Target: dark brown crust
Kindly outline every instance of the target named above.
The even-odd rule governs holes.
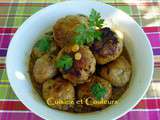
[[[94,54],[98,64],[105,64],[111,61],[116,59],[121,53],[123,49],[123,42],[122,40],[117,38],[117,36],[114,32],[109,29],[111,28],[105,28],[101,30],[103,34],[102,35],[102,40],[101,40],[94,42],[94,43],[91,47],[91,49],[93,53]]]
[[[94,42],[93,47],[92,45],[92,50],[96,53],[104,57],[106,57],[106,56],[114,54],[114,52],[116,52],[118,41],[118,39],[116,35],[113,31],[110,30],[110,28],[103,28],[102,30],[101,28],[102,36],[102,40]]]

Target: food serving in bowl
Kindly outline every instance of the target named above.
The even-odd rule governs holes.
[[[85,5],[83,1],[73,1],[71,0],[51,5],[39,11],[32,16],[28,18],[16,32],[13,37],[8,49],[6,63],[7,72],[10,83],[16,95],[23,103],[26,106],[33,112],[45,119],[64,120],[90,120],[97,119],[106,120],[106,118],[109,120],[115,119],[123,115],[136,105],[144,95],[150,83],[153,72],[153,58],[151,46],[145,34],[141,28],[131,17],[119,10],[109,5],[95,1],[85,1]],[[87,46],[96,60],[95,73],[91,72],[95,69],[90,69],[85,72],[88,78],[84,80],[75,78],[76,81],[69,80],[68,77],[64,78],[64,70],[54,65],[57,61],[57,57],[59,53],[64,48],[75,45],[68,42],[63,44],[65,46],[56,46],[60,43],[55,41],[53,30],[53,26],[61,19],[63,19],[68,16],[77,16],[84,18],[83,20],[77,20],[77,25],[73,27],[72,32],[75,27],[80,25],[82,21],[86,21],[86,17],[89,18],[90,13],[93,8],[100,13],[102,19],[108,22],[107,23],[108,27],[104,26],[101,28],[96,30],[104,31],[107,29],[121,36],[123,44],[117,44],[113,45],[111,44],[106,48],[111,48],[115,46],[119,46],[123,45],[123,48],[121,52],[117,52],[115,55],[108,58],[103,55],[114,52],[108,50],[102,49],[103,51],[99,54],[94,47],[104,42],[107,38],[92,42],[95,44],[85,44],[81,46]],[[75,100],[83,98],[86,96],[92,96],[88,98],[97,99],[95,96],[96,94],[86,90],[90,89],[90,85],[94,84],[98,79],[99,83],[91,89],[99,88],[95,91],[103,91],[102,98],[113,100],[118,100],[118,104],[110,105],[103,104],[95,106],[82,104],[85,106],[70,103],[69,105],[70,111],[66,112],[61,110],[67,111],[68,106],[64,105],[52,105],[53,98],[60,99],[66,98]],[[28,72],[28,61],[32,54],[36,57],[30,60],[35,60],[34,69],[35,75],[37,79],[36,82]],[[122,72],[115,69],[116,67],[120,67],[119,63],[124,64],[122,61],[127,61],[130,65],[123,66],[122,69],[131,69],[131,71],[118,79],[117,75]],[[97,62],[96,53],[99,58],[103,56],[110,61],[111,57],[113,61],[104,63]],[[51,40],[38,43],[39,39],[46,39],[46,36],[51,37]],[[45,44],[40,53],[38,44]],[[131,78],[126,82],[128,74],[131,74]],[[44,74],[40,77],[39,75],[40,70]],[[78,54],[76,59],[84,56]],[[116,85],[122,85],[125,84],[127,85],[119,87]],[[123,35],[116,31],[117,28]],[[74,32],[69,38],[73,35],[78,36]],[[125,77],[125,82],[120,81]],[[48,99],[50,106],[46,104]],[[69,72],[67,70],[67,75],[70,76]],[[52,91],[56,91],[58,92],[53,94]],[[99,60],[103,62],[103,58]],[[59,93],[60,97],[56,97]],[[76,106],[76,110],[72,109]],[[112,44],[112,41],[107,41]],[[111,79],[112,74],[114,79]],[[109,87],[111,83],[112,90],[110,87]],[[73,56],[73,63],[75,60]],[[81,45],[78,44],[80,49]],[[114,63],[118,60],[117,64]],[[67,33],[62,35],[68,35]],[[91,75],[88,75],[88,71]],[[76,111],[76,114],[72,113]],[[66,58],[68,59],[68,54]],[[69,61],[71,60],[69,56]],[[110,92],[105,92],[107,90]],[[109,27],[112,24],[113,26]],[[113,50],[117,51],[117,49]],[[103,106],[103,108],[99,107]],[[91,112],[96,111],[98,112]]]
[[[44,34],[35,44],[32,49],[30,57],[29,66],[29,71],[31,78],[33,84],[42,97],[44,101],[49,107],[63,111],[79,113],[83,112],[83,113],[96,111],[104,109],[109,106],[110,101],[114,102],[118,100],[122,94],[124,94],[128,87],[131,78],[132,70],[132,65],[130,58],[126,49],[123,44],[124,44],[123,33],[118,30],[113,30],[109,27],[105,27],[104,23],[104,19],[102,19],[100,13],[93,9],[92,9],[89,16],[81,15],[69,15],[59,19],[53,26],[52,30]],[[116,91],[113,89],[117,89]]]

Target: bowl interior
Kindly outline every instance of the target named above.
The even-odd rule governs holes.
[[[55,4],[41,10],[29,18],[22,25],[17,31],[14,36],[9,47],[7,55],[7,71],[10,82],[13,89],[20,100],[31,110],[40,116],[46,119],[63,120],[77,120],[88,119],[86,120],[95,119],[99,119],[103,120],[107,118],[108,119],[114,119],[125,113],[129,110],[141,99],[149,85],[151,78],[153,70],[153,59],[151,47],[148,40],[146,36],[142,30],[139,26],[134,20],[124,13],[108,5],[104,4],[100,2],[86,1],[85,3],[78,1],[69,1],[61,3]],[[115,27],[124,32],[125,36],[125,45],[128,51],[132,61],[133,68],[133,72],[129,89],[125,93],[120,99],[117,105],[112,105],[108,108],[99,112],[89,113],[83,114],[76,114],[64,112],[59,111],[51,109],[47,107],[38,94],[33,88],[28,74],[28,68],[27,64],[30,53],[33,46],[35,42],[38,38],[40,36],[54,24],[58,19],[67,15],[73,14],[77,14],[79,13],[87,15],[89,14],[92,8],[93,8],[100,12],[102,16],[108,23],[108,24],[112,23]]]

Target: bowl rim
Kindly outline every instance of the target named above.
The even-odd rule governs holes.
[[[148,50],[151,54],[151,67],[150,80],[148,80],[148,84],[149,83],[146,87],[145,90],[141,96],[142,97],[137,98],[137,101],[136,101],[124,111],[120,112],[122,113],[120,114],[113,119],[116,119],[124,115],[125,114],[135,106],[143,97],[147,91],[151,82],[153,74],[154,62],[153,53],[152,48],[149,42],[150,41],[147,41],[147,45],[149,46],[149,50]],[[6,60],[6,67],[7,73],[9,80],[11,86],[16,95],[20,100],[21,101],[25,104],[25,106],[31,110],[36,114],[41,117],[44,118],[49,119],[44,115],[39,114],[36,110],[34,110],[29,106],[26,104],[25,103],[21,97],[19,95],[17,90],[16,92],[16,89],[13,83],[12,82],[11,78],[13,77],[10,76],[9,69],[9,64],[8,64],[10,60],[9,59],[9,54],[11,53],[10,48],[11,45],[13,41],[11,41],[11,42],[8,48]],[[24,22],[18,29],[14,35],[15,36],[21,29],[24,25],[26,23],[29,21],[38,14],[45,10],[46,10],[50,7],[60,4],[65,5],[67,3],[76,3],[77,5],[78,1],[80,3],[84,1],[80,1],[68,0],[70,1],[65,1],[53,4],[43,8],[37,12],[35,13],[24,21]],[[110,5],[106,4],[106,5],[115,9],[122,12],[127,15],[127,16],[133,20],[133,21],[141,31],[144,35],[146,40],[148,40],[148,39],[146,35],[140,26],[129,16],[124,12]],[[99,4],[105,4],[104,2],[96,1],[86,0],[85,3],[94,4],[98,3]],[[78,114],[91,114],[89,113],[75,113]],[[13,36],[12,40],[13,38],[14,38]]]

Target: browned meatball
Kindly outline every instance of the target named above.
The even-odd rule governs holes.
[[[67,16],[63,18],[59,19],[53,27],[53,34],[55,41],[56,45],[61,48],[62,48],[67,45],[71,43],[73,39],[76,34],[75,30],[77,27],[78,26],[82,23],[85,23],[87,26],[88,22],[88,18],[84,16],[80,15],[71,15]]]
[[[129,82],[131,75],[131,66],[129,62],[122,56],[120,57],[114,61],[102,67],[102,69],[100,71],[100,75],[104,78],[110,81],[113,86],[120,87],[124,86],[127,82]]]
[[[118,37],[116,33],[110,30],[112,29],[108,28],[104,28],[101,30],[102,34],[102,40],[97,41],[92,45],[91,50],[92,50],[98,64],[105,64],[116,59],[121,53],[123,49],[123,39],[119,38]]]
[[[73,58],[73,62],[74,60],[72,67],[68,70],[60,69],[61,73],[63,74],[63,78],[68,80],[72,82],[74,85],[79,84],[81,84],[88,81],[89,76],[90,76],[95,72],[96,62],[96,61],[92,53],[89,48],[90,47],[84,46],[80,46],[79,51],[78,51],[81,55],[81,59],[79,60],[75,60],[74,57],[75,53],[73,52],[72,51],[70,46],[68,47],[66,47],[61,50],[58,55],[57,60],[63,56],[64,54],[68,54],[72,56]]]
[[[46,80],[50,78],[51,78],[57,74],[57,69],[54,64],[55,64],[55,56],[51,56],[48,54],[46,54],[36,60],[35,64],[33,68],[33,75],[35,79],[36,82],[38,83],[42,83]]]
[[[42,89],[42,94],[44,99],[49,106],[56,109],[63,110],[69,110],[73,108],[74,106],[74,101],[75,93],[73,85],[69,82],[61,78],[56,78],[54,79],[50,79],[44,82]]]
[[[96,76],[93,76],[89,78],[91,82],[89,82],[82,84],[78,86],[78,98],[80,99],[84,99],[86,104],[87,105],[92,107],[101,108],[105,107],[107,105],[107,100],[109,100],[112,94],[112,87],[110,83],[106,80],[100,77]],[[105,92],[103,96],[102,95],[100,99],[97,99],[97,97],[99,97],[98,94],[101,94],[98,92],[102,92],[102,89],[105,89]],[[106,102],[101,102],[101,104],[97,103],[103,100],[106,101]],[[98,95],[96,97],[94,93],[94,92]],[[96,88],[93,88],[94,87]]]

